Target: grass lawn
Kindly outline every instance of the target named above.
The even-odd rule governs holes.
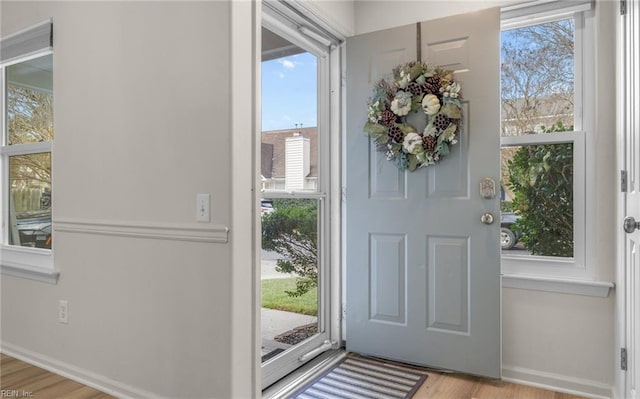
[[[272,279],[262,280],[262,307],[298,313],[315,316],[317,315],[317,288],[314,288],[301,297],[290,297],[283,291],[295,291],[295,278],[287,278],[285,279]]]

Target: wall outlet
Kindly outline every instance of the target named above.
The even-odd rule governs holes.
[[[197,194],[196,203],[196,221],[201,222],[210,222],[210,194],[205,194],[201,193]]]
[[[59,322],[64,324],[68,324],[68,301],[66,300],[60,300],[59,303],[59,310],[58,308],[59,314]]]

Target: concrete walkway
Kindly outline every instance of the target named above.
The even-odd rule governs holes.
[[[262,354],[263,356],[277,349],[288,349],[291,345],[275,341],[274,337],[297,327],[317,322],[317,317],[288,312],[277,310],[261,308],[262,334]]]
[[[277,349],[282,349],[286,350],[290,345],[275,341],[274,337],[297,327],[317,322],[317,317],[300,314],[291,312],[262,308],[261,312],[262,336],[262,354],[263,356]],[[276,270],[277,259],[279,255],[263,251],[261,265],[261,279],[271,279],[292,278],[296,275],[281,273]]]

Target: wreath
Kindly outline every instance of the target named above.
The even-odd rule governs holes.
[[[393,80],[383,79],[374,85],[373,93],[368,103],[368,120],[364,127],[365,132],[376,142],[377,149],[386,154],[387,160],[394,161],[399,169],[413,171],[421,167],[435,164],[450,152],[450,146],[457,144],[457,134],[462,117],[460,85],[454,81],[452,71],[434,67],[422,62],[410,62],[393,68]],[[408,116],[425,126],[421,133],[406,121]]]

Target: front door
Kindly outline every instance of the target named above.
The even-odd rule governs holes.
[[[480,184],[485,177],[499,182],[500,81],[499,50],[499,9],[489,10],[436,20],[353,37],[347,40],[346,225],[346,326],[347,349],[354,352],[395,360],[496,378],[501,374],[500,270],[499,223],[485,224],[481,222],[482,214],[490,213],[499,221],[499,195],[490,200],[480,197]],[[368,98],[375,83],[399,64],[418,59],[418,33],[422,60],[454,71],[456,80],[461,83],[463,99],[463,119],[459,142],[448,156],[437,164],[411,172],[398,170],[363,132]]]
[[[624,397],[630,399],[638,398],[639,370],[637,362],[640,356],[640,269],[640,232],[634,222],[640,220],[640,70],[640,60],[638,50],[640,43],[640,4],[636,1],[628,1],[626,14],[623,18],[623,46],[622,51],[624,55],[623,94],[623,104],[624,116],[622,126],[624,134],[624,145],[625,149],[624,166],[628,174],[627,193],[623,194],[624,202],[625,225],[626,233],[624,237],[624,278],[625,306],[627,369],[625,377]]]

